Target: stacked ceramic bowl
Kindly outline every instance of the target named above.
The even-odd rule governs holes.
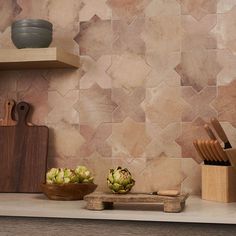
[[[24,20],[20,20],[13,22],[11,29],[11,37],[14,44],[17,48],[44,48],[49,46],[52,41],[52,37],[53,25],[49,22],[45,20],[39,19],[22,19]]]

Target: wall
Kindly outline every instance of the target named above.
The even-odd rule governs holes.
[[[31,119],[34,124],[46,124],[50,129],[49,166],[72,167],[78,164],[84,164],[93,170],[100,189],[106,189],[106,176],[109,168],[121,165],[130,169],[136,180],[135,191],[154,191],[161,188],[176,188],[193,193],[200,193],[200,161],[192,145],[193,138],[206,138],[202,125],[213,116],[219,117],[232,143],[236,143],[236,111],[235,106],[236,78],[236,2],[232,0],[71,0],[0,0],[0,48],[14,47],[10,39],[10,25],[13,20],[25,18],[44,18],[54,23],[54,39],[51,46],[59,46],[81,56],[81,67],[79,71],[67,70],[45,70],[0,72],[0,114],[3,115],[3,103],[6,98],[13,98],[18,101],[24,100],[32,104],[34,109]]]

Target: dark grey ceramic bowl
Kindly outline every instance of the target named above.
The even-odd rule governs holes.
[[[45,20],[39,19],[22,19],[24,20],[19,20],[12,23],[12,28],[15,29],[13,28],[24,27],[35,27],[44,28],[48,29],[52,31],[53,26],[52,23],[49,22]]]
[[[52,31],[45,28],[31,27],[16,27],[18,28],[13,28],[11,31],[12,34],[19,33],[38,33],[46,36],[47,35],[52,35]]]
[[[33,33],[12,33],[11,37],[14,44],[18,49],[25,48],[45,48],[49,46],[52,41],[52,36],[51,34],[47,34]]]

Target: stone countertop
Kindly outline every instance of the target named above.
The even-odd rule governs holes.
[[[143,205],[131,204],[126,205],[124,204],[115,205],[114,209],[101,211],[90,211],[85,208],[87,202],[83,201],[56,201],[48,200],[43,194],[26,194],[0,193],[0,216],[32,217],[59,218],[86,219],[118,220],[133,221],[172,222],[211,223],[236,224],[236,203],[220,203],[205,201],[198,196],[190,196],[187,200],[185,210],[180,213],[164,213],[159,205],[147,204]]]

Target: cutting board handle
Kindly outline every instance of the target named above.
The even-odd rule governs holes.
[[[24,102],[19,102],[21,103],[18,103],[16,108],[18,115],[18,124],[16,125],[27,125],[27,117],[30,107],[28,103]]]

